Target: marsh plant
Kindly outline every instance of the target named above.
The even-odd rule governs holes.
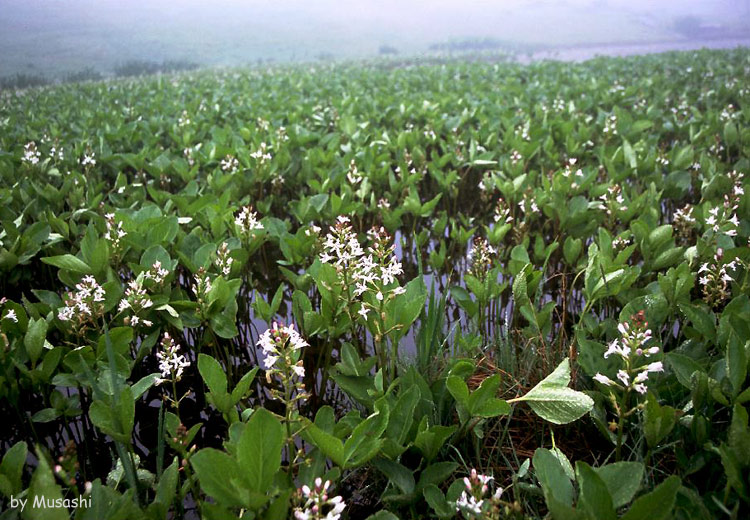
[[[121,67],[128,78],[0,91],[0,411],[6,420],[0,434],[0,518],[37,518],[14,501],[39,496],[52,501],[91,498],[91,508],[44,510],[46,518],[249,519],[593,518],[637,520],[743,518],[750,514],[750,383],[750,247],[748,76],[750,52],[741,49],[595,59],[580,63],[491,61],[488,56],[475,62],[323,63],[145,75],[144,71],[189,68],[145,63]]]

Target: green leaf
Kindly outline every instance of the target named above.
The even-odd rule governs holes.
[[[567,387],[570,380],[570,368],[568,359],[566,357],[553,372],[523,396],[509,401],[509,402],[524,401],[542,418],[555,424],[565,424],[577,420],[592,409],[594,403],[592,399],[584,393],[576,391]]]
[[[386,432],[386,437],[391,439],[399,444],[403,444],[411,426],[414,418],[414,411],[420,399],[421,394],[418,386],[415,385],[410,387],[407,391],[403,392],[399,399],[393,407],[390,417]]]
[[[63,255],[41,258],[41,262],[63,269],[75,272],[81,274],[91,274],[91,269],[84,261],[71,254],[65,254]]]
[[[48,326],[44,318],[40,318],[36,320],[32,319],[29,320],[26,334],[24,338],[24,344],[27,353],[33,364],[35,365],[42,352]]]
[[[428,484],[423,490],[423,494],[427,502],[439,518],[454,518],[456,514],[455,508],[451,507],[438,487],[433,484]]]
[[[60,411],[54,408],[45,408],[35,413],[31,418],[33,422],[40,423],[45,423],[53,421],[60,417],[61,413]]]
[[[4,455],[0,464],[0,476],[4,476],[7,480],[7,483],[4,487],[0,479],[0,493],[7,497],[18,494],[22,489],[22,482],[23,468],[26,461],[28,450],[27,444],[23,441],[19,441],[10,448]]]
[[[469,396],[467,403],[467,408],[472,415],[476,415],[475,411],[486,402],[497,394],[500,383],[500,374],[495,374],[483,380],[479,387]]]
[[[231,394],[231,399],[233,403],[237,403],[247,394],[252,383],[260,367],[255,367],[245,374],[236,385]]]
[[[694,386],[691,381],[693,374],[697,372],[704,372],[701,366],[691,358],[685,355],[674,352],[670,352],[666,354],[666,361],[673,371],[679,382],[687,389],[692,390]]]
[[[397,462],[384,459],[377,459],[373,461],[373,465],[377,468],[388,478],[390,482],[396,486],[405,494],[412,494],[415,490],[415,481],[412,471]]]
[[[329,458],[336,464],[341,467],[346,466],[346,459],[344,455],[344,447],[342,441],[333,435],[323,430],[315,424],[310,423],[305,429],[303,434],[309,442],[317,446],[323,454]]]
[[[194,468],[202,489],[207,495],[211,496],[221,504],[228,507],[241,507],[245,505],[246,501],[233,483],[233,478],[246,473],[247,469],[241,470],[239,464],[226,453],[212,448],[205,448],[197,452],[190,458],[190,462]]]
[[[727,342],[727,350],[725,360],[727,375],[733,390],[733,397],[736,397],[744,389],[744,382],[746,378],[748,361],[746,351],[746,345],[743,345],[735,334],[732,334]],[[747,344],[750,345],[750,340]]]
[[[677,419],[676,411],[673,407],[659,405],[655,396],[650,391],[646,401],[644,412],[644,433],[649,447],[654,448],[670,433],[676,423]]]
[[[198,357],[198,369],[204,381],[211,392],[221,396],[227,392],[227,380],[224,371],[218,361],[208,355],[201,353]]]
[[[456,469],[458,467],[458,463],[445,461],[446,462],[437,462],[426,467],[421,473],[416,489],[419,492],[429,485],[438,485],[445,481]]]
[[[421,451],[427,461],[433,460],[436,456],[449,437],[457,430],[458,426],[448,426],[436,425],[426,428],[427,421],[425,416],[413,444]],[[422,424],[425,425],[425,429],[422,429]]]
[[[532,461],[536,476],[540,483],[547,499],[549,502],[549,497],[553,497],[556,501],[568,506],[572,505],[573,499],[573,487],[560,462],[556,456],[549,450],[542,448],[538,448],[535,452]]]
[[[284,439],[284,429],[279,420],[270,412],[261,408],[255,411],[247,423],[237,445],[237,458],[251,489],[260,493],[264,493],[272,483],[275,475],[281,465],[281,455]]]
[[[707,339],[713,341],[716,335],[715,316],[708,307],[703,307],[682,303],[678,305],[680,309],[685,315],[694,329],[695,329]]]
[[[173,462],[163,473],[159,480],[154,501],[169,507],[174,500],[176,495],[176,488],[178,479],[179,461],[176,456]]]
[[[578,507],[584,509],[588,514],[590,518],[600,520],[615,520],[617,517],[614,509],[612,497],[606,484],[593,468],[584,462],[576,462],[576,475],[580,490]]]
[[[681,486],[680,478],[676,476],[671,476],[651,492],[638,498],[633,504],[621,520],[661,520],[668,517],[674,505],[677,492]]]
[[[643,464],[636,462],[617,462],[593,469],[605,483],[611,497],[614,508],[618,508],[630,502],[640,487],[644,472]]]
[[[565,241],[563,247],[564,258],[568,265],[574,266],[582,251],[583,244],[581,239],[568,236]]]
[[[27,495],[31,501],[38,498],[48,501],[63,500],[61,487],[57,484],[54,476],[45,456],[37,449],[38,466],[33,474]],[[23,512],[22,517],[29,520],[69,520],[69,515],[65,508],[46,507],[34,508],[31,503],[28,503]]]
[[[465,406],[468,406],[469,394],[468,387],[464,381],[457,376],[451,375],[446,379],[446,386],[448,390],[457,402]]]

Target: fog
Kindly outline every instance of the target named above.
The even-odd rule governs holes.
[[[571,59],[602,53],[628,53],[701,46],[724,47],[745,44],[750,34],[750,0],[652,0],[564,0],[448,1],[444,0],[258,1],[137,0],[133,1],[93,0],[0,0],[0,77],[17,73],[59,75],[89,67],[110,75],[117,66],[132,60],[182,60],[205,66],[230,66],[257,63],[372,58],[384,55],[421,56],[437,53],[508,49],[525,56],[560,57],[564,59],[573,50]]]

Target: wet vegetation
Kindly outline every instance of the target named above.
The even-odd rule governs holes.
[[[28,88],[0,92],[0,411],[6,419],[0,437],[0,519],[36,518],[39,510],[21,509],[11,500],[91,498],[91,507],[46,509],[47,518],[623,518],[628,519],[743,518],[750,502],[750,431],[748,423],[750,340],[750,205],[747,194],[750,51],[739,49],[597,59],[581,63],[390,63],[274,67],[170,74]],[[141,75],[150,64],[129,64],[120,76]]]

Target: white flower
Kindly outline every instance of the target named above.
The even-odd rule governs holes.
[[[252,232],[264,229],[262,223],[257,218],[257,213],[253,211],[250,206],[243,206],[235,219],[235,225],[237,226],[239,234],[244,238],[249,237]]]
[[[626,371],[622,370],[618,370],[617,377],[625,386],[629,386],[630,382],[630,377],[628,373]]]
[[[294,512],[295,519],[300,520],[338,520],[347,505],[340,496],[329,498],[328,493],[328,489],[330,486],[330,480],[323,483],[320,478],[316,478],[313,490],[308,485],[303,485],[298,491],[305,501],[304,505],[296,508]]]
[[[161,373],[161,378],[157,379],[156,384],[158,385],[167,382],[176,382],[180,380],[185,368],[189,367],[190,363],[184,355],[178,354],[179,349],[179,345],[175,343],[169,334],[165,332],[161,345],[162,349],[158,351],[156,355],[159,362],[159,369]]]
[[[600,373],[598,373],[592,378],[595,380],[604,385],[609,386],[610,386],[616,383],[606,376]]]
[[[5,316],[2,318],[5,319],[10,320],[17,323],[18,321],[15,310],[13,309],[8,309]]]
[[[456,503],[457,511],[466,511],[474,515],[480,515],[482,511],[483,500],[479,500],[477,501],[475,497],[471,495],[469,495],[464,491],[461,495],[459,499]]]

